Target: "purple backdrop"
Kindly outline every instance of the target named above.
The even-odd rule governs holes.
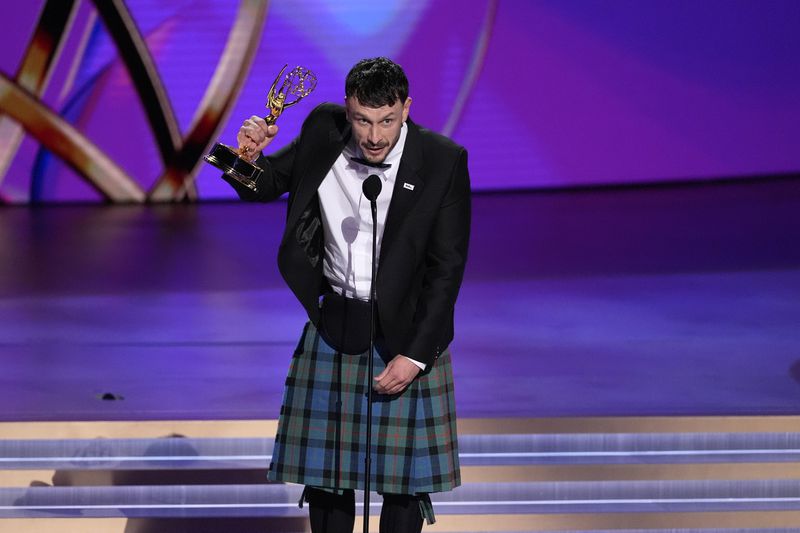
[[[281,145],[295,135],[306,112],[319,101],[341,101],[344,74],[362,56],[388,55],[406,67],[412,86],[412,115],[417,122],[448,134],[469,149],[474,189],[525,188],[746,176],[796,172],[800,167],[796,126],[800,121],[800,3],[793,0],[650,0],[515,1],[469,0],[418,0],[375,2],[319,0],[303,2],[270,2],[263,38],[252,71],[220,137],[230,143],[243,117],[264,112],[265,91],[283,63],[307,65],[319,75],[318,91],[281,118]],[[83,0],[62,56],[42,99],[82,131],[147,189],[162,170],[155,143],[127,74],[90,3]],[[186,130],[215,69],[236,12],[236,3],[228,0],[175,1],[129,0],[128,4],[153,53],[182,130]],[[98,199],[98,195],[65,165],[26,138],[0,185],[0,194],[9,201]],[[43,1],[21,2],[0,21],[0,67],[10,78],[15,75]],[[214,169],[204,165],[196,175],[201,198],[230,198],[233,194]]]

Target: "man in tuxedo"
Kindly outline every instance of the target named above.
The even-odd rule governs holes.
[[[376,174],[383,185],[377,200],[378,265],[376,283],[377,335],[374,365],[371,487],[384,496],[380,532],[420,532],[424,520],[435,521],[428,493],[450,490],[460,484],[452,373],[448,345],[453,337],[453,312],[466,261],[470,221],[470,191],[466,150],[448,139],[418,126],[409,117],[408,81],[401,67],[384,57],[361,60],[350,71],[345,82],[345,107],[323,103],[309,114],[297,139],[269,156],[260,155],[279,131],[256,115],[245,121],[236,138],[263,170],[254,191],[226,177],[244,200],[268,201],[288,192],[287,222],[277,258],[282,275],[310,317],[290,364],[269,479],[306,485],[302,501],[308,502],[312,532],[352,532],[355,513],[354,490],[364,489],[365,425],[369,318],[364,309],[369,296],[372,267],[372,220],[369,202],[361,192],[365,178]]]

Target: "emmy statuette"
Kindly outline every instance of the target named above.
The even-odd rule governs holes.
[[[312,92],[316,86],[317,80],[315,74],[308,69],[298,66],[283,76],[288,64],[281,70],[270,88],[266,106],[270,112],[265,118],[267,125],[274,124],[284,109],[294,105]],[[204,156],[204,160],[221,170],[230,177],[254,191],[257,191],[257,181],[262,173],[262,169],[251,162],[252,155],[247,147],[236,149],[221,143],[215,143],[211,151]],[[295,99],[287,101],[291,96]]]

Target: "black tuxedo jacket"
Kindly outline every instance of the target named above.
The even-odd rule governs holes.
[[[419,127],[409,120],[408,131],[383,234],[376,282],[378,317],[386,345],[392,355],[401,354],[431,365],[453,338],[453,311],[466,263],[470,224],[470,191],[466,150],[444,137]],[[259,157],[257,163],[264,171],[258,182],[257,193],[226,177],[245,201],[268,201],[288,192],[287,222],[278,255],[280,272],[315,324],[319,321],[319,298],[328,288],[322,270],[324,247],[317,189],[350,138],[351,131],[342,106],[323,103],[312,111],[304,123],[299,136],[286,146],[272,155]]]

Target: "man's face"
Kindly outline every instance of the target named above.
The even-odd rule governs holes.
[[[365,159],[373,163],[382,163],[399,139],[401,129],[408,116],[411,98],[407,98],[404,103],[398,100],[391,106],[387,105],[377,108],[363,106],[354,96],[345,98],[347,118],[352,125],[352,130],[356,142],[363,152]]]

